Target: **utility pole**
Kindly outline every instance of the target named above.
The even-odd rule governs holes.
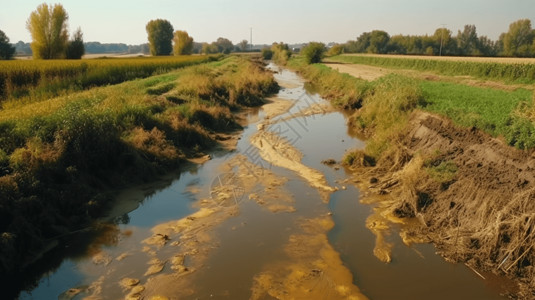
[[[443,40],[445,26],[448,24],[441,24],[442,28],[441,33],[441,38],[440,47],[439,56],[443,55],[442,54]]]
[[[250,47],[251,53],[253,49],[252,34],[252,27],[250,27]]]

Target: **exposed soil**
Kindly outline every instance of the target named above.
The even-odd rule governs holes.
[[[441,255],[450,260],[465,263],[476,271],[491,272],[513,278],[520,284],[518,288],[510,287],[511,294],[522,299],[532,299],[535,295],[535,234],[535,157],[532,152],[517,150],[492,137],[477,130],[459,128],[444,118],[428,113],[415,111],[405,131],[395,138],[396,147],[380,159],[375,167],[359,167],[354,180],[359,182],[362,189],[367,190],[368,194],[363,201],[380,203],[375,212],[368,220],[367,225],[377,236],[376,255],[384,261],[389,261],[389,246],[381,243],[384,230],[393,222],[402,222],[401,236],[406,243],[431,241],[437,245]],[[449,174],[445,171],[436,172],[445,164],[456,167]]]
[[[360,64],[339,63],[326,60],[325,65],[341,73],[345,73],[357,78],[358,78],[368,81],[373,81],[388,74],[394,73],[430,81],[445,81],[459,83],[471,86],[498,89],[510,91],[513,91],[520,88],[532,90],[535,88],[533,85],[519,84],[506,84],[502,82],[487,80],[476,79],[470,76],[451,76],[439,75],[430,71],[422,72],[424,71],[378,67]],[[454,60],[452,57],[445,57],[445,59]]]

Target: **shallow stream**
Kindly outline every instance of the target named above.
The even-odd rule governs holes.
[[[247,116],[248,122],[234,151],[212,153],[212,159],[201,165],[192,165],[181,172],[159,182],[125,191],[120,195],[113,222],[99,225],[93,232],[75,235],[47,257],[36,272],[44,273],[37,281],[35,288],[21,292],[19,299],[123,299],[128,294],[135,298],[132,286],[143,286],[139,294],[148,298],[156,295],[184,299],[272,299],[283,294],[273,286],[262,285],[262,279],[271,274],[283,274],[284,266],[297,261],[307,264],[315,259],[303,254],[305,250],[287,245],[302,235],[304,221],[331,217],[335,227],[324,231],[305,231],[312,236],[326,235],[330,244],[340,255],[341,260],[352,276],[352,283],[369,299],[501,299],[499,284],[489,278],[484,280],[464,265],[447,263],[436,254],[433,245],[404,246],[393,227],[389,240],[392,244],[392,263],[383,263],[374,257],[375,236],[365,225],[373,207],[359,202],[359,190],[346,181],[350,174],[339,165],[327,166],[321,161],[331,158],[339,160],[347,150],[365,146],[347,129],[347,116],[330,108],[328,103],[317,95],[308,93],[302,80],[294,73],[271,66],[282,88],[273,104],[291,100],[291,106],[281,114],[269,114],[267,110],[252,112]],[[288,153],[297,149],[302,155],[301,162],[307,169],[301,172],[277,164],[277,160],[253,146],[251,140],[260,130],[285,138]],[[324,299],[336,298],[334,292],[320,283],[327,277],[318,276],[316,284],[306,286],[310,291]],[[167,234],[162,224],[174,224],[181,219],[187,222],[206,222],[198,226]],[[310,170],[320,171],[326,183],[314,185]],[[211,209],[213,218],[200,215],[190,216],[200,210]],[[228,185],[228,173],[232,176],[230,192],[224,193],[218,187]],[[130,284],[119,284],[125,277],[140,281]],[[171,263],[180,251],[182,262],[175,264]],[[146,241],[159,235],[161,239],[153,243]],[[276,282],[282,286],[293,282],[281,280]],[[334,285],[339,292],[339,284],[331,280],[328,285]],[[223,209],[214,209],[214,201]],[[301,270],[299,265],[291,270]]]

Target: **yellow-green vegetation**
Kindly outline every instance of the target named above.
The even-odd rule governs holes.
[[[0,245],[0,276],[19,271],[29,252],[43,248],[45,241],[85,225],[93,217],[97,216],[110,200],[103,191],[131,182],[154,179],[154,175],[178,166],[184,158],[203,155],[203,151],[216,144],[221,134],[240,128],[231,112],[242,107],[261,104],[264,96],[279,89],[271,73],[263,69],[260,64],[244,58],[232,56],[216,62],[191,67],[144,79],[139,79],[112,86],[96,88],[30,104],[18,103],[0,111]],[[116,60],[109,60],[112,67]],[[97,61],[103,67],[104,61]]]
[[[358,109],[352,119],[352,123],[369,137],[365,153],[376,158],[388,148],[392,138],[403,129],[411,112],[416,109],[425,110],[443,115],[451,119],[457,124],[464,127],[473,127],[484,131],[494,136],[503,136],[509,144],[522,149],[530,149],[535,147],[535,132],[532,101],[534,92],[522,89],[511,91],[469,86],[456,83],[428,81],[395,74],[390,74],[371,82],[355,78],[346,74],[341,74],[321,64],[307,66],[302,58],[293,58],[288,65],[300,71],[303,76],[313,83],[315,88],[335,105],[343,108]]]
[[[523,83],[535,83],[535,64],[531,63],[510,63],[488,62],[459,61],[447,60],[425,59],[405,57],[387,57],[360,55],[342,55],[330,58],[334,61],[347,63],[371,65],[382,67],[423,71],[430,71],[445,75],[457,76],[464,75],[484,79],[490,79],[510,82]]]
[[[80,60],[56,60],[52,61],[30,60],[0,61],[0,103],[5,107],[13,104],[5,102],[25,102],[38,101],[63,94],[93,87],[119,83],[137,78],[143,78],[175,69],[216,59],[218,57],[196,56],[180,56],[176,57],[125,58]]]

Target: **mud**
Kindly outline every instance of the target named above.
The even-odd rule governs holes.
[[[377,256],[388,262],[388,246],[381,245],[381,238],[389,224],[400,221],[404,224],[400,233],[405,243],[432,241],[447,260],[465,263],[482,277],[484,271],[512,278],[517,283],[508,287],[509,294],[525,299],[531,299],[535,290],[535,252],[534,246],[535,212],[535,158],[532,153],[515,149],[494,138],[474,129],[464,129],[456,127],[450,121],[432,114],[416,111],[412,116],[407,130],[395,138],[396,148],[380,159],[375,167],[360,167],[354,179],[367,194],[363,201],[380,203],[374,214],[369,217],[367,226],[377,234]],[[442,163],[454,164],[456,169],[452,177],[438,178],[430,170]]]
[[[329,215],[312,219],[299,220],[300,232],[291,235],[284,249],[288,260],[266,266],[264,270],[254,278],[251,299],[264,299],[268,296],[278,299],[342,299],[363,300],[367,299],[352,282],[352,275],[343,264],[339,255],[328,242],[326,233],[335,225]]]

